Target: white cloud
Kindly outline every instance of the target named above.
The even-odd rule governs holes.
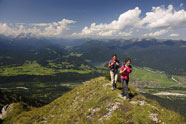
[[[113,20],[112,22],[108,24],[104,23],[105,24],[99,24],[93,23],[89,26],[91,27],[84,27],[80,33],[73,33],[73,36],[130,36],[132,33],[130,27],[138,26],[138,23],[140,19],[139,16],[141,12],[141,11],[137,6],[136,8],[132,10],[128,10],[128,11],[120,15],[118,19],[117,20]],[[130,30],[128,30],[129,28]]]
[[[121,36],[131,36],[133,32],[134,31],[129,31],[131,32],[120,32],[118,33],[120,37]]]
[[[146,36],[154,37],[162,35],[168,32],[168,30],[164,29],[157,31],[153,33],[145,34],[143,35]]]
[[[147,12],[145,17],[142,19],[140,23],[147,28],[163,28],[168,27],[175,28],[186,27],[186,11],[182,9],[183,10],[176,11],[172,5],[169,5],[167,9],[163,6],[157,7],[152,7],[152,12]]]
[[[174,37],[178,37],[179,35],[180,34],[173,33],[168,36]]]
[[[16,37],[20,35],[25,36],[29,34],[30,35],[36,37],[60,37],[62,36],[64,31],[69,30],[69,24],[73,24],[76,22],[72,20],[63,19],[63,20],[57,22],[47,23],[29,24],[24,23],[10,24],[4,23],[0,23],[0,34],[2,34],[6,36],[11,36]]]
[[[58,22],[46,23],[34,23],[30,24],[20,23],[14,24],[0,23],[0,34],[3,34],[7,36],[13,36],[15,37],[21,35],[26,35],[28,34],[32,36],[39,37],[60,37],[64,36],[81,37],[123,37],[121,36],[127,37],[132,36],[130,37],[142,36],[146,36],[155,37],[160,36],[173,37],[177,37],[180,35],[172,34],[171,34],[166,33],[170,31],[173,32],[180,32],[186,29],[186,11],[181,7],[183,7],[183,3],[181,3],[179,7],[183,9],[175,9],[172,4],[167,7],[163,6],[154,7],[153,6],[151,11],[145,13],[144,17],[140,17],[141,11],[138,7],[127,11],[121,14],[118,18],[114,20],[109,23],[104,23],[104,22],[99,24],[95,23],[93,23],[89,26],[85,26],[80,32],[69,32],[73,34],[65,34],[66,32],[65,31],[69,30],[69,26],[72,24],[76,23],[75,21],[71,20],[64,19]],[[145,34],[144,35],[145,32],[150,32]]]
[[[49,23],[35,23],[31,25],[35,26],[47,26],[51,24]]]
[[[153,33],[148,33],[143,35],[143,36],[147,36],[154,37],[166,34],[167,32],[175,29],[186,28],[186,13],[185,9],[175,10],[172,4],[167,7],[164,6],[152,7],[152,11],[146,13],[145,17],[141,18],[140,17],[141,11],[137,6],[135,9],[129,10],[121,14],[117,20],[114,20],[110,23],[103,23],[99,24],[93,23],[89,26],[85,26],[81,31],[80,33],[74,33],[71,35],[76,36],[84,37],[91,36],[118,36],[130,36],[135,35],[138,33],[143,32],[141,33],[148,31]],[[184,4],[180,4],[181,7]]]

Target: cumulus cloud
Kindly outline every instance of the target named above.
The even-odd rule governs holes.
[[[168,8],[163,7],[165,6],[156,7],[152,7],[152,12],[147,12],[145,17],[140,21],[141,25],[143,25],[147,28],[165,28],[169,27],[174,28],[186,27],[186,11],[182,9],[177,11],[174,9],[173,5],[169,5]]]
[[[149,36],[154,37],[166,34],[169,31],[176,29],[182,28],[186,28],[186,11],[183,9],[178,10],[174,9],[173,5],[169,5],[168,7],[162,6],[154,7],[153,6],[151,11],[146,13],[144,17],[140,17],[141,11],[138,7],[127,11],[123,13],[119,16],[117,20],[113,20],[113,21],[107,24],[108,23],[103,23],[99,24],[93,23],[89,26],[86,26],[82,29],[80,33],[74,33],[71,35],[76,36],[84,37],[91,36],[131,36],[135,33],[146,32],[150,32],[152,33],[147,33],[142,36]],[[180,4],[180,7],[184,5]]]
[[[173,33],[168,36],[174,37],[178,37],[179,35],[180,34]]]
[[[160,30],[152,33],[146,34],[143,35],[146,36],[153,37],[162,35],[168,32],[168,30],[164,29]]]
[[[132,34],[132,30],[131,30],[130,27],[138,26],[138,23],[140,19],[139,16],[141,12],[141,11],[137,6],[136,8],[132,10],[128,10],[128,11],[120,15],[118,19],[117,20],[113,20],[111,23],[107,24],[108,23],[100,24],[93,23],[89,26],[91,27],[84,27],[80,33],[73,33],[73,36],[130,36]]]
[[[88,26],[86,26],[79,32],[75,32],[67,35],[69,36],[78,37],[116,37],[120,36],[118,37],[140,36],[144,36],[157,37],[162,35],[170,37],[177,37],[180,35],[176,34],[168,34],[169,31],[174,32],[175,32],[176,29],[179,33],[179,29],[183,29],[186,28],[186,11],[181,7],[183,7],[183,3],[180,4],[180,9],[175,9],[172,4],[167,7],[164,6],[152,7],[152,10],[145,13],[145,16],[140,16],[141,12],[141,10],[137,7],[133,9],[127,11],[121,14],[118,18],[114,20],[109,23],[104,23],[104,22],[99,24],[95,23],[95,22]],[[64,19],[58,22],[46,23],[38,23],[30,24],[20,23],[14,24],[0,23],[0,34],[3,34],[7,36],[13,36],[15,37],[21,35],[26,35],[28,34],[32,36],[39,37],[59,37],[64,36],[65,32],[71,28],[68,27],[72,24],[76,23],[75,21],[71,20]],[[144,33],[144,32],[149,32],[145,34]]]
[[[71,20],[63,19],[63,20],[56,22],[48,23],[28,24],[24,23],[10,24],[4,23],[0,23],[0,34],[2,34],[6,36],[11,36],[16,37],[20,35],[25,36],[29,35],[35,37],[60,37],[62,36],[64,31],[69,30],[69,25],[75,23],[75,21]]]

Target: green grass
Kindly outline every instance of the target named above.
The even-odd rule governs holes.
[[[82,74],[86,74],[97,70],[93,70],[88,68],[87,67],[88,66],[82,65],[79,70],[74,69],[63,69],[61,64],[49,63],[49,65],[53,68],[42,67],[44,66],[39,65],[36,61],[30,62],[31,61],[26,61],[22,66],[6,67],[2,67],[0,70],[0,76],[7,76],[24,75],[55,75],[56,73],[69,72],[74,72]],[[74,66],[69,63],[65,62],[61,63],[63,64],[67,67],[71,68]],[[59,69],[54,69],[56,67]],[[87,69],[84,69],[85,66]]]
[[[18,115],[22,113],[22,112],[29,111],[33,108],[31,107],[30,107],[24,103],[20,102],[22,103],[14,103],[10,105],[12,107],[9,107],[8,112],[7,110],[8,115],[4,120],[4,122],[9,122],[7,123],[11,124],[15,122],[11,119]],[[12,111],[13,108],[13,113]]]
[[[74,56],[79,57],[83,55],[84,54],[71,52],[69,55],[65,56],[66,57]]]
[[[50,61],[48,65],[53,68],[58,68],[62,69],[62,67],[63,69],[62,64],[58,64],[51,62]]]
[[[177,123],[181,124],[185,124],[184,118],[180,115],[176,113],[166,109],[162,107],[156,102],[146,98],[138,93],[135,89],[130,86],[130,93],[134,95],[131,101],[135,101],[139,100],[142,101],[146,101],[149,105],[140,106],[139,104],[133,105],[130,102],[119,97],[121,90],[117,90],[113,91],[111,89],[110,82],[102,77],[93,79],[89,82],[87,82],[75,88],[71,91],[60,97],[51,103],[47,105],[40,108],[33,108],[29,111],[24,111],[12,117],[7,118],[4,122],[4,124],[10,124],[10,122],[14,122],[14,124],[40,124],[44,121],[51,124],[66,124],[70,123],[89,124],[119,124],[124,123],[143,124],[147,124],[152,123],[152,119],[149,116],[150,113],[158,113],[158,118],[162,121],[168,124],[173,124]],[[110,115],[107,120],[104,116],[108,114],[113,105],[119,103],[115,111],[112,111],[111,115]],[[120,83],[118,86],[121,87]],[[155,108],[151,106],[155,106]],[[98,119],[102,118],[102,120]]]
[[[19,75],[24,75],[22,74],[31,75],[50,75],[55,74],[54,70],[52,69],[40,66],[36,61],[31,62],[29,61],[25,62],[22,66],[11,67],[7,67],[3,68],[3,73],[2,71],[0,75],[2,76],[6,76]]]
[[[86,74],[92,72],[91,70],[81,70],[69,69],[65,69],[58,71],[61,72],[74,72],[82,74]]]
[[[134,80],[135,79],[139,81],[147,82],[151,82],[156,83],[161,85],[161,87],[168,87],[176,84],[172,79],[168,78],[166,74],[164,73],[154,72],[150,72],[142,69],[136,68],[134,66],[133,71],[131,74],[131,80]]]

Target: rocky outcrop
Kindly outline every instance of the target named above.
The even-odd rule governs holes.
[[[7,113],[13,110],[13,104],[8,104],[4,106],[1,111],[0,118],[2,120],[7,117]]]

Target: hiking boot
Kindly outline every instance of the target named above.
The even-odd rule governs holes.
[[[127,99],[129,102],[132,101],[130,98],[127,98]]]
[[[117,86],[115,82],[114,87],[116,90],[117,88]]]
[[[123,96],[123,99],[126,100],[128,98],[125,96]]]
[[[124,100],[128,99],[122,92],[121,95]]]

